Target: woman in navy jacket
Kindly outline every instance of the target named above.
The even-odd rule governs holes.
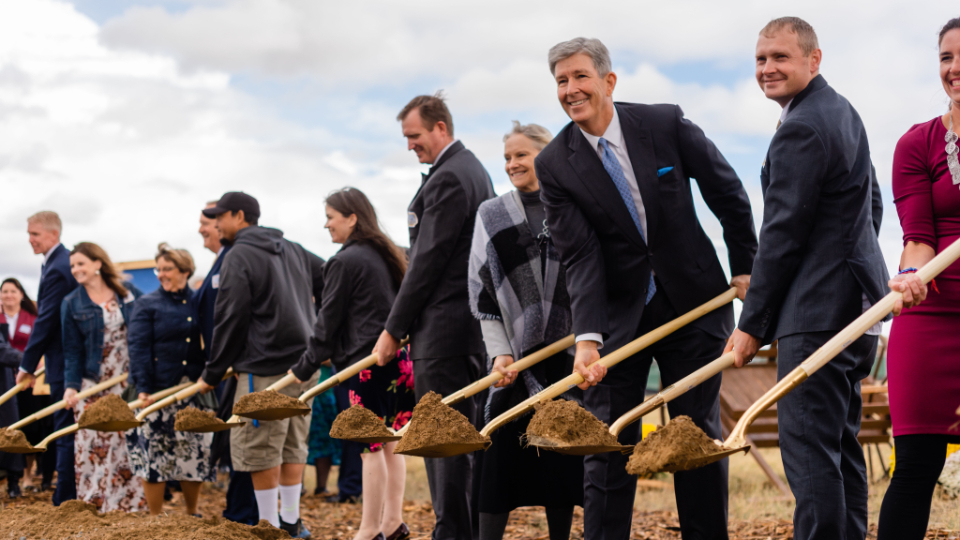
[[[70,271],[80,286],[64,298],[61,307],[65,378],[66,389],[63,397],[77,420],[85,408],[108,394],[122,395],[129,383],[124,382],[83,400],[76,399],[77,392],[129,371],[129,359],[127,343],[127,326],[135,300],[142,293],[131,285],[122,283],[119,273],[104,250],[94,243],[80,242],[70,253]],[[94,504],[103,512],[113,510],[140,511],[145,504],[142,487],[133,477],[124,434],[108,433],[80,429],[75,436],[75,463],[77,498]]]
[[[174,249],[162,242],[156,256],[156,271],[161,287],[138,300],[130,325],[129,340],[131,369],[140,398],[150,403],[149,394],[189,381],[195,382],[203,370],[205,359],[202,351],[196,293],[187,284],[195,269],[194,261],[186,250]],[[199,395],[153,413],[145,418],[146,422],[127,438],[135,474],[142,480],[150,513],[156,515],[162,512],[165,482],[178,480],[183,490],[187,514],[195,514],[202,481],[215,481],[215,473],[209,455],[213,434],[174,431],[176,413],[189,406],[207,410]]]

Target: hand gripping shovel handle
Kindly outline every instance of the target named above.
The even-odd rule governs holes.
[[[377,354],[371,354],[363,359],[347,367],[316,386],[306,391],[299,397],[299,401],[304,402],[346,381],[364,370],[376,365],[378,356]],[[409,338],[404,338],[400,343],[400,348],[405,347],[409,342]]]
[[[597,361],[605,367],[609,368],[628,358],[677,330],[706,314],[733,301],[737,296],[736,288],[732,288],[706,303],[642,336]],[[552,400],[564,393],[573,386],[583,383],[584,379],[577,373],[573,373],[492,420],[481,430],[481,435],[488,436],[497,429],[533,408],[537,404]]]
[[[28,387],[28,383],[25,381],[15,385],[1,396],[0,397],[0,405],[5,403],[14,396]],[[37,378],[44,374],[45,370],[45,367],[39,369],[33,374],[34,378]]]
[[[760,414],[826,364],[893,310],[895,303],[902,298],[902,292],[891,292],[837,334],[780,381],[748,409],[739,420],[724,444],[726,448],[740,448],[746,446],[746,430]],[[960,257],[960,239],[950,245],[920,269],[916,274],[926,283],[933,279]]]
[[[6,429],[19,429],[35,421],[43,418],[53,413],[66,407],[66,400],[61,400],[11,425]],[[127,380],[128,374],[125,373],[100,383],[75,395],[76,399],[84,399],[123,382]]]
[[[619,418],[610,427],[610,433],[616,436],[626,427],[646,415],[678,397],[724,370],[734,365],[735,359],[735,354],[731,351],[692,373],[656,394]]]
[[[202,389],[201,380],[194,383],[186,383],[180,386],[167,389],[151,396],[155,400],[160,399],[151,405],[143,410],[136,416],[137,420],[142,421],[148,416],[156,411],[189,398],[198,393]],[[225,380],[234,375],[233,369],[229,368],[221,380]],[[140,403],[139,408],[142,404],[139,399],[136,403]]]

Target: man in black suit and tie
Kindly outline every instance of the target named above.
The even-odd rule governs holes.
[[[62,223],[58,215],[51,211],[42,211],[28,218],[28,231],[30,242],[35,254],[43,254],[44,258],[38,295],[38,315],[22,358],[16,382],[28,381],[32,387],[35,378],[33,377],[41,358],[44,358],[45,379],[50,386],[52,400],[61,400],[64,393],[64,357],[62,348],[61,315],[60,308],[64,297],[78,286],[70,270],[69,252],[60,242]],[[72,435],[56,440],[57,463],[57,486],[52,499],[54,505],[76,498],[74,459],[74,440]],[[72,410],[64,409],[54,413],[54,429],[59,430],[74,423]]]
[[[398,115],[409,149],[416,152],[420,162],[433,165],[423,179],[421,187],[408,207],[408,222],[410,238],[409,266],[384,329],[375,348],[382,366],[394,358],[401,338],[409,334],[417,400],[431,390],[446,396],[478,379],[484,367],[484,348],[479,323],[470,313],[467,284],[468,260],[477,209],[482,202],[495,196],[490,178],[478,159],[453,136],[452,118],[442,95],[415,97]],[[425,463],[436,520],[433,539],[472,539],[476,525],[472,517],[472,498],[473,454],[447,458],[426,458]],[[467,399],[454,407],[475,422],[478,418],[476,399]]]
[[[737,175],[701,129],[684,118],[679,106],[614,103],[612,95],[616,82],[606,47],[598,40],[579,38],[553,46],[548,56],[562,106],[572,120],[538,156],[535,163],[550,230],[567,270],[577,344],[575,370],[585,378],[585,406],[607,424],[642,402],[651,361],[656,358],[665,387],[718,357],[733,326],[732,305],[716,310],[615,367],[616,377],[605,377],[606,370],[597,364],[600,346],[612,351],[722,293],[730,286],[712,244],[697,219],[689,180],[695,177],[703,199],[722,224],[734,286],[745,293],[757,245],[749,199]],[[625,472],[626,456],[609,452],[585,458],[584,527],[587,540],[629,538],[636,481]],[[723,461],[696,471],[675,474],[675,488],[682,535],[686,539],[727,539],[727,462]],[[718,375],[669,404],[670,416],[687,415],[711,437],[721,438],[718,396],[720,379]],[[633,445],[638,439],[637,423],[620,433],[620,442]]]
[[[753,277],[738,325],[727,348],[736,351],[738,367],[751,360],[761,344],[778,340],[778,377],[783,377],[885,294],[888,276],[877,238],[882,216],[882,202],[863,124],[855,109],[819,75],[821,54],[813,27],[799,18],[787,17],[771,21],[760,33],[756,51],[756,77],[766,96],[782,106],[781,122],[771,142],[760,176],[764,197],[764,213]],[[867,530],[867,480],[863,450],[857,440],[861,415],[860,381],[870,373],[876,352],[879,324],[777,403],[779,435],[786,475],[796,499],[794,538],[799,539],[863,540]]]

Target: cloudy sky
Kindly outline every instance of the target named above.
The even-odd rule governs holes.
[[[557,101],[545,54],[554,43],[580,35],[601,38],[611,50],[619,81],[614,97],[624,101],[679,103],[719,146],[746,184],[759,224],[762,207],[758,175],[780,107],[764,99],[753,77],[753,51],[758,30],[772,17],[800,15],[816,27],[824,54],[822,74],[856,106],[865,121],[887,208],[881,240],[889,268],[896,268],[901,237],[890,189],[891,154],[904,130],[944,112],[947,102],[938,79],[936,35],[943,22],[960,13],[947,2],[859,1],[663,1],[612,0],[584,6],[583,2],[492,0],[481,2],[339,2],[308,0],[24,0],[0,2],[0,274],[18,276],[35,295],[41,260],[27,244],[25,217],[43,208],[58,211],[65,221],[64,244],[87,240],[102,244],[116,261],[150,259],[161,240],[191,250],[202,272],[212,261],[195,230],[202,203],[230,190],[244,190],[261,200],[263,224],[283,229],[287,237],[328,258],[337,248],[323,229],[323,196],[348,184],[369,194],[394,240],[407,244],[405,211],[425,169],[407,149],[394,116],[413,95],[446,90],[458,137],[483,160],[500,194],[511,189],[502,167],[502,137],[513,119],[543,124],[555,132],[568,122]],[[701,203],[701,217],[726,263],[719,225]]]

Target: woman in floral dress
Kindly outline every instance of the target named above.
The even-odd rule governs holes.
[[[341,250],[327,261],[324,267],[324,286],[314,333],[307,351],[291,371],[300,381],[307,381],[323,363],[328,357],[339,371],[371,354],[387,318],[406,269],[406,260],[401,250],[380,230],[374,209],[365,195],[356,189],[347,188],[330,194],[326,201],[327,228],[334,243],[344,244]],[[363,513],[355,540],[384,539],[401,540],[409,537],[409,530],[402,520],[405,467],[404,457],[392,453],[396,443],[365,445],[343,440],[344,456],[351,452],[361,454],[363,471]],[[409,420],[414,404],[412,366],[406,355],[407,351],[398,350],[398,361],[362,371],[345,384],[351,404],[366,407],[383,419],[386,425],[399,429]]]
[[[78,391],[85,390],[101,382],[129,371],[126,321],[130,319],[131,308],[140,291],[128,284],[121,283],[120,277],[104,250],[93,243],[81,242],[75,246],[70,255],[71,272],[80,286],[65,297],[62,310],[66,389],[63,396],[77,420],[85,408],[108,394],[122,395],[127,386],[127,381],[82,400],[76,398]],[[140,481],[134,477],[123,433],[108,433],[81,429],[75,436],[75,462],[77,498],[96,505],[103,512],[114,510],[137,511],[145,509],[145,497]]]

